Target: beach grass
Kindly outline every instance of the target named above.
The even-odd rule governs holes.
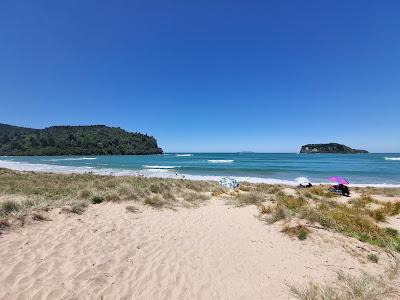
[[[252,202],[259,206],[260,218],[270,224],[283,220],[287,221],[291,219],[304,219],[310,228],[316,225],[321,228],[339,233],[357,240],[384,248],[392,248],[400,252],[400,237],[398,231],[392,228],[385,228],[379,224],[385,222],[390,216],[399,215],[400,202],[383,202],[375,199],[369,195],[365,195],[351,200],[346,203],[341,203],[336,201],[335,197],[329,196],[325,198],[326,195],[322,188],[300,191],[297,196],[285,194],[282,190],[277,192],[272,200],[265,203]],[[282,231],[286,233],[291,231],[285,227]],[[307,198],[307,193],[313,194]],[[374,207],[370,206],[371,203],[375,205]],[[238,198],[245,198],[243,195]],[[262,199],[261,195],[258,199]]]
[[[386,248],[393,247],[398,251],[400,251],[400,240],[399,236],[390,230],[389,231],[377,224],[378,220],[375,218],[371,217],[371,211],[352,207],[345,204],[338,204],[334,202],[328,203],[320,203],[314,207],[309,206],[299,211],[298,217],[308,220],[311,223],[317,223],[327,230],[332,230],[357,239],[357,240],[381,247]]]
[[[347,274],[341,271],[337,272],[337,277],[335,281],[324,284],[318,284],[311,282],[303,286],[288,284],[291,295],[300,300],[371,300],[394,299],[399,299],[400,295],[400,288],[396,280],[399,274],[400,268],[399,259],[396,255],[395,261],[388,266],[383,273],[375,275],[364,272],[360,275],[355,275]]]
[[[61,208],[61,212],[79,215],[84,214],[89,205],[104,205],[104,203],[124,203],[127,214],[140,213],[142,208],[151,210],[174,209],[178,207],[196,207],[216,196],[229,199],[237,208],[255,206],[259,211],[259,218],[267,224],[276,223],[282,233],[304,244],[310,243],[314,228],[333,232],[393,252],[392,256],[397,258],[396,252],[400,252],[400,238],[398,230],[387,226],[384,222],[400,213],[400,202],[379,200],[373,196],[385,194],[383,190],[358,189],[361,196],[347,200],[329,192],[326,186],[320,186],[307,189],[296,189],[282,185],[277,185],[242,183],[236,191],[229,191],[212,181],[193,181],[181,179],[167,179],[126,176],[117,177],[88,174],[50,174],[27,172],[22,172],[0,169],[0,230],[8,228],[12,219],[19,219],[29,216],[36,221],[48,220],[45,211],[54,208]],[[392,283],[394,278],[399,272],[399,264],[396,259],[396,264],[392,266],[381,275],[371,275],[364,272],[360,277],[338,272],[336,281],[328,284],[320,284],[310,283],[304,286],[290,286],[291,294],[298,299],[382,299],[386,297],[399,296],[398,290]],[[366,257],[370,263],[381,263],[377,254],[369,253]],[[390,194],[397,195],[397,190],[391,189]]]
[[[215,182],[152,178],[147,178],[128,176],[105,176],[90,174],[59,174],[24,172],[19,172],[6,169],[0,169],[0,195],[6,196],[7,200],[0,200],[0,218],[1,222],[11,217],[22,217],[37,209],[48,208],[64,207],[64,211],[68,211],[81,215],[89,204],[99,204],[103,202],[114,202],[133,201],[156,208],[168,208],[176,206],[196,206],[210,198],[212,193],[219,192],[223,193],[227,191],[222,188]]]
[[[52,174],[28,172],[19,172],[0,168],[0,195],[6,196],[4,200],[0,200],[0,220],[4,223],[9,218],[20,217],[44,208],[67,207],[70,212],[78,214],[83,214],[88,205],[99,204],[103,202],[134,202],[157,209],[181,207],[195,207],[216,195],[229,198],[239,207],[251,205],[258,206],[260,213],[260,218],[270,224],[283,220],[288,220],[295,218],[306,220],[309,227],[316,223],[322,228],[348,236],[370,244],[385,248],[392,247],[400,252],[400,237],[396,230],[378,225],[391,217],[400,213],[400,202],[385,202],[374,199],[371,191],[383,193],[382,189],[361,189],[361,196],[345,203],[338,203],[336,195],[329,192],[326,186],[319,186],[308,189],[295,189],[291,195],[285,192],[286,186],[277,185],[242,183],[235,192],[230,192],[213,181],[193,181],[181,179],[167,179],[126,176],[105,176],[90,174]],[[390,189],[390,194],[396,194],[397,190]]]
[[[248,193],[243,193],[238,195],[237,198],[237,205],[239,206],[254,205],[258,205],[265,201],[265,199],[266,201],[264,193],[252,191]]]

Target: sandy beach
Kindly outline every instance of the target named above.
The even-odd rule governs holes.
[[[317,231],[313,237],[306,241],[291,239],[281,233],[277,225],[269,227],[259,221],[256,217],[258,213],[255,207],[236,208],[226,205],[223,200],[213,199],[201,208],[156,211],[145,207],[141,213],[126,213],[126,204],[107,203],[91,207],[85,214],[77,216],[61,214],[58,208],[49,215],[50,220],[22,228],[1,237],[0,259],[2,263],[0,269],[0,299],[211,299],[289,299],[287,283],[302,283],[312,280],[322,281],[334,278],[337,270],[355,273],[361,271],[381,271],[382,267],[368,264],[366,256],[360,248],[364,248],[361,242]]]
[[[90,204],[81,211],[74,213],[73,204],[55,202],[51,205],[36,205],[31,212],[26,211],[9,216],[9,226],[4,226],[0,236],[0,299],[298,299],[289,288],[305,286],[310,282],[321,284],[335,282],[339,271],[357,277],[365,273],[374,276],[382,276],[387,268],[395,262],[393,254],[388,250],[324,228],[323,226],[293,217],[286,217],[273,223],[264,220],[259,208],[274,202],[268,200],[258,203],[250,201],[248,189],[265,190],[266,196],[277,194],[293,200],[298,191],[291,187],[276,187],[264,185],[258,186],[244,186],[235,193],[220,191],[197,202],[192,199],[194,192],[184,194],[180,200],[179,183],[186,189],[198,190],[218,187],[212,183],[207,183],[160,179],[156,182],[152,179],[100,177],[86,175],[22,174],[4,170],[2,174],[2,192],[0,204],[11,201],[22,203],[27,200],[26,194],[31,192],[25,183],[19,194],[11,192],[17,181],[23,183],[24,179],[36,181],[38,187],[46,188],[41,197],[60,189],[60,183],[66,188],[77,180],[88,187],[93,181],[105,186],[104,192],[117,188],[122,196],[121,184],[149,181],[151,193],[161,193],[164,200],[171,196],[154,188],[157,184],[178,195],[173,202],[159,204],[152,198],[143,202],[139,200],[110,199],[97,204]],[[306,224],[311,231],[303,241],[295,235],[282,232],[291,225]],[[399,216],[393,216],[380,226],[400,229]],[[350,202],[362,196],[360,188],[349,198],[336,198],[340,202]],[[395,195],[375,195],[381,201],[386,200],[396,203],[400,198]],[[379,261],[371,262],[371,255],[379,257]],[[93,185],[89,188],[95,194],[97,186]],[[168,188],[175,185],[176,190]],[[82,190],[77,195],[83,195]]]

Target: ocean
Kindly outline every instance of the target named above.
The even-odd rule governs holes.
[[[42,172],[77,173],[92,172],[98,174],[125,175],[138,175],[162,177],[215,180],[225,175],[252,182],[281,183],[293,184],[296,177],[303,176],[308,177],[313,183],[328,183],[331,176],[341,176],[346,178],[350,183],[364,185],[400,186],[400,153],[348,154],[306,154],[284,153],[167,153],[162,155],[128,156],[123,155],[117,156],[36,156],[14,157],[0,156],[0,167],[22,170]]]

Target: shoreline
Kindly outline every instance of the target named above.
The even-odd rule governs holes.
[[[87,167],[73,166],[75,167],[46,164],[35,164],[0,160],[0,168],[9,169],[19,171],[45,173],[68,174],[79,174],[92,173],[96,175],[115,176],[142,176],[152,178],[181,179],[200,181],[218,181],[224,177],[229,177],[234,178],[240,182],[244,181],[252,183],[279,184],[293,186],[299,185],[296,181],[269,178],[253,177],[233,176],[193,175],[174,172],[167,169],[154,169],[138,170],[116,169],[106,168],[102,169],[91,167]],[[356,183],[348,185],[351,187],[368,187],[391,188],[399,188],[400,184],[374,183]],[[327,182],[314,182],[313,185],[330,185],[333,183]]]
[[[24,172],[0,169],[0,237],[3,246],[0,250],[0,285],[7,287],[0,291],[0,298],[131,298],[162,299],[167,294],[174,298],[206,299],[215,298],[287,299],[291,298],[304,299],[293,294],[293,287],[307,291],[310,285],[328,288],[342,299],[342,288],[346,286],[337,275],[340,269],[357,289],[367,293],[371,290],[385,291],[386,287],[394,283],[400,272],[397,255],[390,249],[400,249],[399,220],[400,189],[355,189],[350,198],[329,194],[325,186],[316,186],[310,189],[298,189],[285,185],[262,185],[245,183],[234,191],[221,188],[215,181],[200,181],[142,178],[135,176],[110,176]],[[367,287],[360,283],[366,275],[370,279]]]

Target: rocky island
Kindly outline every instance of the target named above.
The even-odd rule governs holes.
[[[364,150],[353,149],[345,145],[336,143],[328,143],[324,144],[311,144],[303,145],[301,148],[300,153],[333,153],[348,154],[352,154],[369,153],[368,151]]]
[[[4,124],[0,124],[0,155],[20,156],[49,155],[130,155],[159,154],[163,153],[162,149],[158,147],[156,139],[150,135],[134,132],[128,132],[123,129],[114,127],[108,127],[104,125],[76,126],[54,126],[42,129],[37,129],[21,127]]]

